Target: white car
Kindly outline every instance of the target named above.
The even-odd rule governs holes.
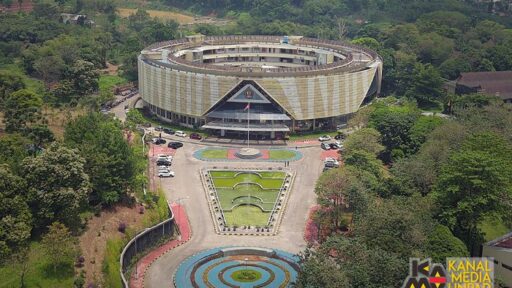
[[[158,166],[157,167],[159,171],[162,170],[169,170],[169,167],[168,166],[160,165]]]
[[[169,171],[169,170],[167,171],[159,171],[158,176],[161,177],[173,177],[175,176],[175,172],[173,171]]]
[[[181,137],[186,137],[187,136],[186,133],[185,133],[182,131],[176,131],[175,134],[176,136]]]
[[[157,156],[157,160],[165,160],[172,161],[173,157],[171,155],[159,154]]]
[[[325,150],[330,150],[331,148],[329,144],[324,142],[322,143],[321,144],[321,148]]]
[[[334,167],[338,168],[339,166],[339,162],[335,159],[331,157],[329,157],[324,160],[324,166],[327,167]]]
[[[327,141],[331,140],[331,137],[328,135],[325,135],[321,136],[317,139],[320,141]]]

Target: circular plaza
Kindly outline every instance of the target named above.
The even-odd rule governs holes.
[[[297,256],[280,250],[254,247],[228,247],[226,248],[218,248],[202,251],[188,258],[181,263],[174,276],[174,283],[176,287],[195,287],[199,288],[208,287],[214,287],[218,288],[229,287],[239,287],[243,288],[256,287],[291,287],[296,280],[299,268],[298,263],[299,260]]]

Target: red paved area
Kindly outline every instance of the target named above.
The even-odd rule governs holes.
[[[257,159],[263,159],[267,160],[271,157],[270,156],[269,150],[260,150],[260,151],[262,155],[262,156]]]
[[[137,262],[138,278],[133,272],[130,278],[129,285],[130,288],[135,288],[144,287],[144,276],[147,270],[152,263],[157,259],[172,249],[185,243],[191,238],[191,231],[186,213],[184,207],[175,203],[170,205],[173,212],[175,216],[175,220],[178,225],[181,237],[181,240],[176,239],[172,240],[161,246],[152,251]]]
[[[149,145],[149,150],[148,154],[149,158],[149,170],[148,168],[149,176],[149,190],[155,192],[158,190],[159,179],[161,179],[157,176],[156,165],[156,158],[158,154],[162,154],[174,156],[177,150],[169,148],[165,145],[155,145],[151,143]]]
[[[319,233],[317,224],[312,219],[314,214],[320,207],[319,205],[315,205],[310,208],[308,214],[308,218],[306,222],[304,234],[304,238],[307,243],[312,245],[318,243],[318,237]]]
[[[228,149],[227,152],[227,159],[231,160],[238,159],[238,156],[237,158],[235,154],[237,151],[237,149]]]
[[[321,160],[325,160],[325,158],[330,157],[332,157],[336,159],[339,159],[340,153],[339,155],[338,150],[323,150],[321,154]]]
[[[150,151],[149,152],[149,156],[151,157],[155,157],[159,154],[163,154],[175,156],[176,150],[171,148],[168,148],[166,144],[162,145],[155,145],[151,143],[149,147]]]

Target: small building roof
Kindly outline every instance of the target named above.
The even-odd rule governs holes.
[[[509,233],[492,241],[486,243],[487,246],[500,247],[498,248],[512,249],[512,232]]]
[[[479,92],[489,95],[497,96],[503,99],[512,99],[512,71],[497,71],[495,72],[475,72],[461,73],[461,76],[457,80],[457,85],[462,85],[471,88],[475,88]]]

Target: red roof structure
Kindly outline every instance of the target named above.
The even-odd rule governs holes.
[[[512,101],[512,71],[497,71],[495,72],[475,72],[461,73],[461,75],[456,82],[457,88],[457,93],[461,94],[470,93],[482,93],[488,95],[499,97],[506,101]]]

